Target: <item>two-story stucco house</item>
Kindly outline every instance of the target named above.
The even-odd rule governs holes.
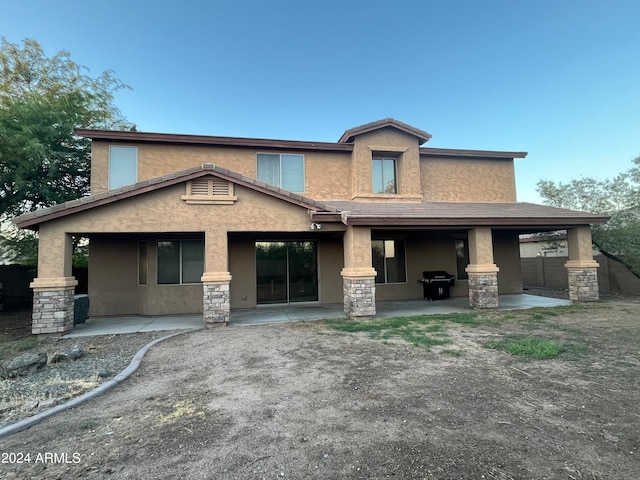
[[[40,243],[38,275],[34,282],[33,333],[60,333],[72,328],[75,279],[71,276],[72,236],[90,239],[89,286],[91,316],[202,313],[206,323],[227,323],[232,309],[301,302],[325,304],[343,303],[346,315],[353,318],[374,316],[377,300],[422,299],[422,271],[445,270],[456,276],[453,296],[469,296],[470,308],[496,308],[499,293],[522,293],[519,253],[519,234],[562,229],[568,229],[569,259],[566,264],[572,300],[598,300],[597,265],[592,256],[590,224],[606,222],[605,216],[516,202],[514,159],[527,156],[522,152],[461,150],[422,147],[432,135],[391,118],[349,129],[336,143],[94,130],[77,130],[78,135],[92,138],[91,195],[15,218],[16,226],[38,230]]]

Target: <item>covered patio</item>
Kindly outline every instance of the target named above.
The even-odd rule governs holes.
[[[169,316],[125,316],[90,318],[86,323],[78,325],[65,336],[69,338],[97,335],[117,334],[201,328],[205,326],[202,315],[173,315]],[[306,321],[315,321],[325,319],[345,318],[342,304],[334,305],[312,305],[265,307],[254,309],[232,310],[229,326],[233,327]],[[375,318],[458,313],[470,313],[469,300],[464,296],[437,301],[411,300],[378,301]],[[501,295],[498,310],[514,310],[545,307],[553,307],[571,305],[572,301],[525,294],[512,294],[510,295]]]

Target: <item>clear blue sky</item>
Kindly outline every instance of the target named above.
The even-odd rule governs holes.
[[[109,68],[134,90],[118,94],[116,102],[125,115],[143,131],[326,141],[336,141],[345,129],[390,116],[433,134],[426,147],[529,151],[528,158],[516,161],[518,200],[540,202],[534,186],[542,177],[565,182],[581,176],[608,177],[630,168],[632,159],[640,155],[640,2],[636,0],[440,1],[327,0],[312,2],[297,0],[235,1],[113,0],[108,2],[69,0],[4,2],[0,16],[0,34],[15,44],[28,37],[39,41],[49,56],[66,49],[75,61],[96,75]]]

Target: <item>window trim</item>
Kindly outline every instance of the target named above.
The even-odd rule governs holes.
[[[162,239],[156,240],[156,286],[171,286],[194,285],[201,285],[203,281],[185,283],[183,280],[183,242],[188,241],[201,241],[203,245],[203,256],[202,260],[203,266],[203,274],[205,270],[204,239],[200,238],[187,238],[177,239]],[[159,255],[160,251],[159,244],[162,242],[178,242],[180,246],[179,251],[179,275],[180,279],[179,283],[160,283],[159,278],[160,271],[159,264]]]
[[[256,152],[256,179],[265,183],[271,185],[258,177],[258,167],[259,159],[261,155],[278,155],[279,159],[279,174],[278,185],[272,185],[278,188],[289,191],[293,193],[306,193],[306,161],[305,154],[301,153],[293,152],[276,153],[270,152]],[[302,174],[303,190],[288,190],[282,186],[282,178],[283,174],[282,169],[282,155],[298,156],[302,157]]]
[[[139,176],[138,165],[139,167],[139,151],[138,146],[122,145],[109,145],[108,155],[107,176],[107,186],[109,190],[120,188],[128,185],[132,185],[138,182]],[[123,149],[135,149],[135,179],[133,183],[128,183],[116,186],[112,186],[112,172],[111,168],[112,162],[112,151],[114,148]]]

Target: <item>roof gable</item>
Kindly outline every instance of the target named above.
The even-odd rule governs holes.
[[[45,222],[140,195],[208,175],[212,175],[256,191],[313,211],[337,211],[333,208],[298,194],[290,192],[229,170],[208,163],[200,166],[177,172],[98,194],[85,197],[49,207],[19,216],[13,219],[13,223],[20,228],[33,228]]]
[[[338,141],[340,143],[348,143],[353,141],[355,137],[367,133],[389,127],[396,129],[418,138],[420,144],[426,143],[432,136],[428,133],[392,118],[384,119],[358,126],[345,131]]]

